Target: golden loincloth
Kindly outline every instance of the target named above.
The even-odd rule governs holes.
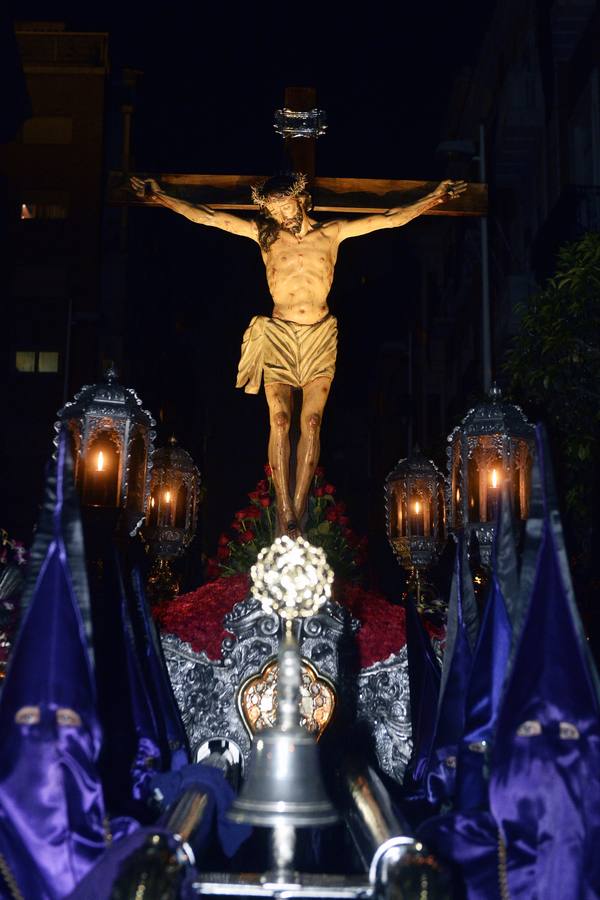
[[[337,352],[337,319],[330,314],[316,323],[307,325],[281,319],[258,316],[253,317],[244,334],[236,386],[248,393],[258,393],[263,375],[265,384],[284,383],[300,389],[320,376],[333,379]]]

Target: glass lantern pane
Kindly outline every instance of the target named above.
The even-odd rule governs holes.
[[[156,493],[153,493],[150,500],[149,509],[148,519],[149,525],[153,526],[157,524],[158,518],[158,497]]]
[[[183,483],[178,490],[176,498],[175,521],[175,527],[185,529],[187,516],[188,491],[186,486]]]
[[[128,480],[126,505],[128,509],[132,509],[141,513],[143,509],[146,468],[146,452],[145,443],[141,435],[138,434],[132,439],[129,456],[129,476]]]
[[[476,459],[472,458],[468,462],[468,475],[467,482],[468,496],[467,500],[468,504],[468,521],[473,522],[480,521],[480,474]]]
[[[85,455],[85,462],[83,493],[82,503],[87,506],[116,507],[118,503],[119,473],[119,455],[114,444],[105,433],[99,435],[89,446]]]

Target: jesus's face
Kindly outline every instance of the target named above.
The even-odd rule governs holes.
[[[304,213],[302,205],[298,199],[294,197],[288,197],[284,198],[274,199],[265,204],[269,216],[279,223],[281,227],[295,234],[301,232],[304,217]]]

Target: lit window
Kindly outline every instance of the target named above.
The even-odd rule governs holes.
[[[16,370],[22,372],[34,372],[35,370],[36,355],[35,351],[16,351]]]
[[[58,372],[58,366],[59,354],[55,351],[40,351],[38,355],[38,371],[41,373],[54,373]]]
[[[56,351],[46,351],[22,350],[15,353],[15,366],[17,371],[29,373],[57,373],[59,368],[59,353]]]

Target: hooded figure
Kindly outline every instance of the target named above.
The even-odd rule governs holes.
[[[515,616],[519,587],[514,528],[509,492],[505,484],[501,498],[491,559],[492,567],[490,589],[476,646],[466,698],[465,730],[460,742],[457,763],[457,784],[453,812],[431,819],[421,828],[420,837],[447,862],[458,868],[469,900],[503,900],[498,877],[499,849],[498,827],[489,809],[489,770],[491,750],[510,656],[512,631],[509,610]]]
[[[454,794],[458,746],[463,733],[465,721],[465,702],[467,686],[471,670],[474,647],[477,635],[478,620],[476,603],[465,543],[461,534],[457,544],[454,573],[448,610],[447,637],[442,669],[439,699],[433,742],[427,770],[427,799],[433,804],[450,801]]]
[[[512,629],[509,612],[518,601],[518,569],[510,495],[508,486],[505,482],[500,498],[491,562],[492,567],[490,589],[475,650],[466,699],[465,730],[461,741],[457,764],[457,790],[454,807],[458,810],[488,808],[488,780],[489,758],[511,649]]]
[[[9,882],[11,875],[25,896],[43,900],[67,896],[105,848],[104,801],[96,764],[101,742],[89,648],[89,634],[84,623],[90,622],[81,525],[72,477],[72,463],[64,432],[59,441],[56,466],[47,479],[45,500],[36,535],[24,597],[25,609],[0,702],[0,839]],[[32,878],[39,882],[33,895],[30,886]]]
[[[162,753],[162,770],[177,771],[190,763],[187,738],[170,682],[159,639],[148,605],[139,568],[135,568],[131,575],[135,618],[138,625],[141,666],[148,693],[149,701],[153,709],[159,732],[159,742]]]
[[[568,898],[587,900],[600,897],[600,859],[597,849],[600,838],[600,696],[597,673],[589,652],[575,602],[553,487],[545,435],[540,426],[537,432],[538,451],[532,474],[530,509],[520,580],[518,605],[511,606],[513,641],[490,760],[489,809],[475,809],[431,820],[422,828],[422,836],[444,856],[460,864],[469,900],[536,900],[564,900]]]
[[[138,569],[127,578],[115,547],[105,553],[102,579],[93,584],[97,629],[97,681],[100,694],[105,740],[101,761],[101,769],[106,798],[112,809],[135,817],[142,822],[151,822],[152,814],[146,803],[148,785],[155,773],[174,770],[188,763],[186,737],[170,687],[157,636],[149,613]]]
[[[435,721],[440,689],[440,666],[435,654],[429,637],[413,600],[409,596],[406,603],[406,627],[410,690],[411,724],[413,740],[413,751],[404,779],[405,796],[411,800],[423,799],[425,794],[424,776],[426,771],[435,732]]]
[[[533,567],[531,557],[524,558],[522,580],[532,583],[531,599],[526,610],[499,719],[492,760],[490,787],[490,807],[498,826],[501,851],[500,872],[513,899],[538,897],[550,900],[569,898],[598,898],[600,894],[600,696],[597,673],[588,648],[575,601],[554,492],[545,434],[540,426],[537,431],[540,478],[544,496],[542,517],[534,508],[528,529],[540,547]]]

